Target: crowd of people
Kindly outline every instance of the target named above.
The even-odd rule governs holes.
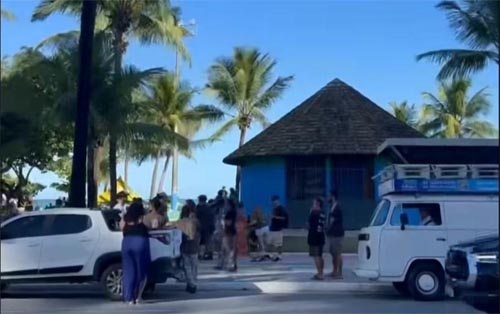
[[[196,285],[199,260],[212,260],[217,257],[215,270],[235,272],[238,270],[238,256],[250,253],[253,262],[269,261],[279,262],[282,258],[283,242],[283,230],[288,228],[289,220],[287,211],[281,204],[279,196],[271,196],[272,211],[268,220],[262,207],[255,208],[250,217],[247,218],[243,203],[239,202],[237,192],[231,188],[229,194],[223,187],[212,200],[201,194],[196,201],[186,200],[182,207],[179,220],[170,222],[168,218],[169,198],[165,193],[157,194],[146,206],[140,197],[128,202],[128,193],[124,191],[118,193],[115,208],[121,215],[120,226],[123,233],[122,251],[123,267],[123,297],[125,302],[132,304],[138,303],[145,288],[150,261],[149,230],[176,228],[182,231],[181,253],[186,283],[186,291],[192,293],[197,291]],[[313,201],[308,221],[308,236],[309,254],[314,260],[317,272],[312,279],[317,280],[324,280],[324,266],[323,251],[325,244],[332,258],[333,272],[329,275],[335,278],[342,278],[342,244],[344,235],[343,218],[336,192],[332,190],[327,203],[320,196]],[[56,202],[59,207],[64,207],[64,201],[61,199]],[[9,205],[2,200],[2,205]]]
[[[181,209],[180,219],[174,222],[169,221],[167,213],[170,201],[166,194],[159,194],[148,203],[150,208],[146,209],[141,199],[134,199],[131,203],[127,204],[128,193],[120,192],[117,197],[117,203],[113,208],[120,211],[122,218],[120,224],[124,237],[122,247],[124,276],[123,281],[123,293],[125,302],[133,304],[139,302],[145,285],[147,271],[150,261],[148,235],[149,230],[154,230],[168,228],[177,228],[182,231],[181,251],[186,283],[186,292],[195,293],[197,289],[196,285],[199,260],[212,260],[217,256],[216,270],[234,272],[238,270],[238,255],[248,253],[249,249],[254,253],[253,261],[271,260],[276,262],[281,260],[283,241],[283,230],[288,227],[288,215],[278,196],[271,196],[273,211],[268,225],[261,208],[256,208],[251,217],[247,217],[243,204],[239,200],[236,192],[232,187],[228,193],[224,188],[219,190],[215,198],[208,200],[207,195],[200,195],[196,202],[187,199]]]

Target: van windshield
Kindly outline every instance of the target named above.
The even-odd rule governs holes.
[[[389,200],[385,199],[384,199],[379,202],[379,203],[376,208],[372,217],[370,226],[379,226],[384,224],[387,218],[389,212],[390,206],[391,205]]]

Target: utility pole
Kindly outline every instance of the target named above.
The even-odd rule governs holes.
[[[91,80],[93,43],[95,23],[97,1],[93,0],[84,0],[82,8],[80,33],[79,44],[79,56],[80,60],[77,97],[77,109],[75,119],[72,171],[70,182],[69,205],[72,207],[86,207],[86,173],[87,151],[89,127],[89,111],[91,96]]]

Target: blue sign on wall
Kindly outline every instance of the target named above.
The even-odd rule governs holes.
[[[381,184],[379,191],[380,195],[396,192],[440,193],[498,193],[499,189],[498,181],[494,179],[454,179],[456,180],[432,179],[428,180],[424,179],[397,179],[395,180],[389,180]]]

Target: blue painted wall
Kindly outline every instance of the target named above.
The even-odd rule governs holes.
[[[272,195],[278,195],[283,205],[286,206],[286,166],[284,158],[266,158],[245,163],[242,167],[241,176],[241,199],[245,206],[247,214],[250,215],[257,206],[261,206],[266,215],[270,215],[272,207],[270,199]]]

